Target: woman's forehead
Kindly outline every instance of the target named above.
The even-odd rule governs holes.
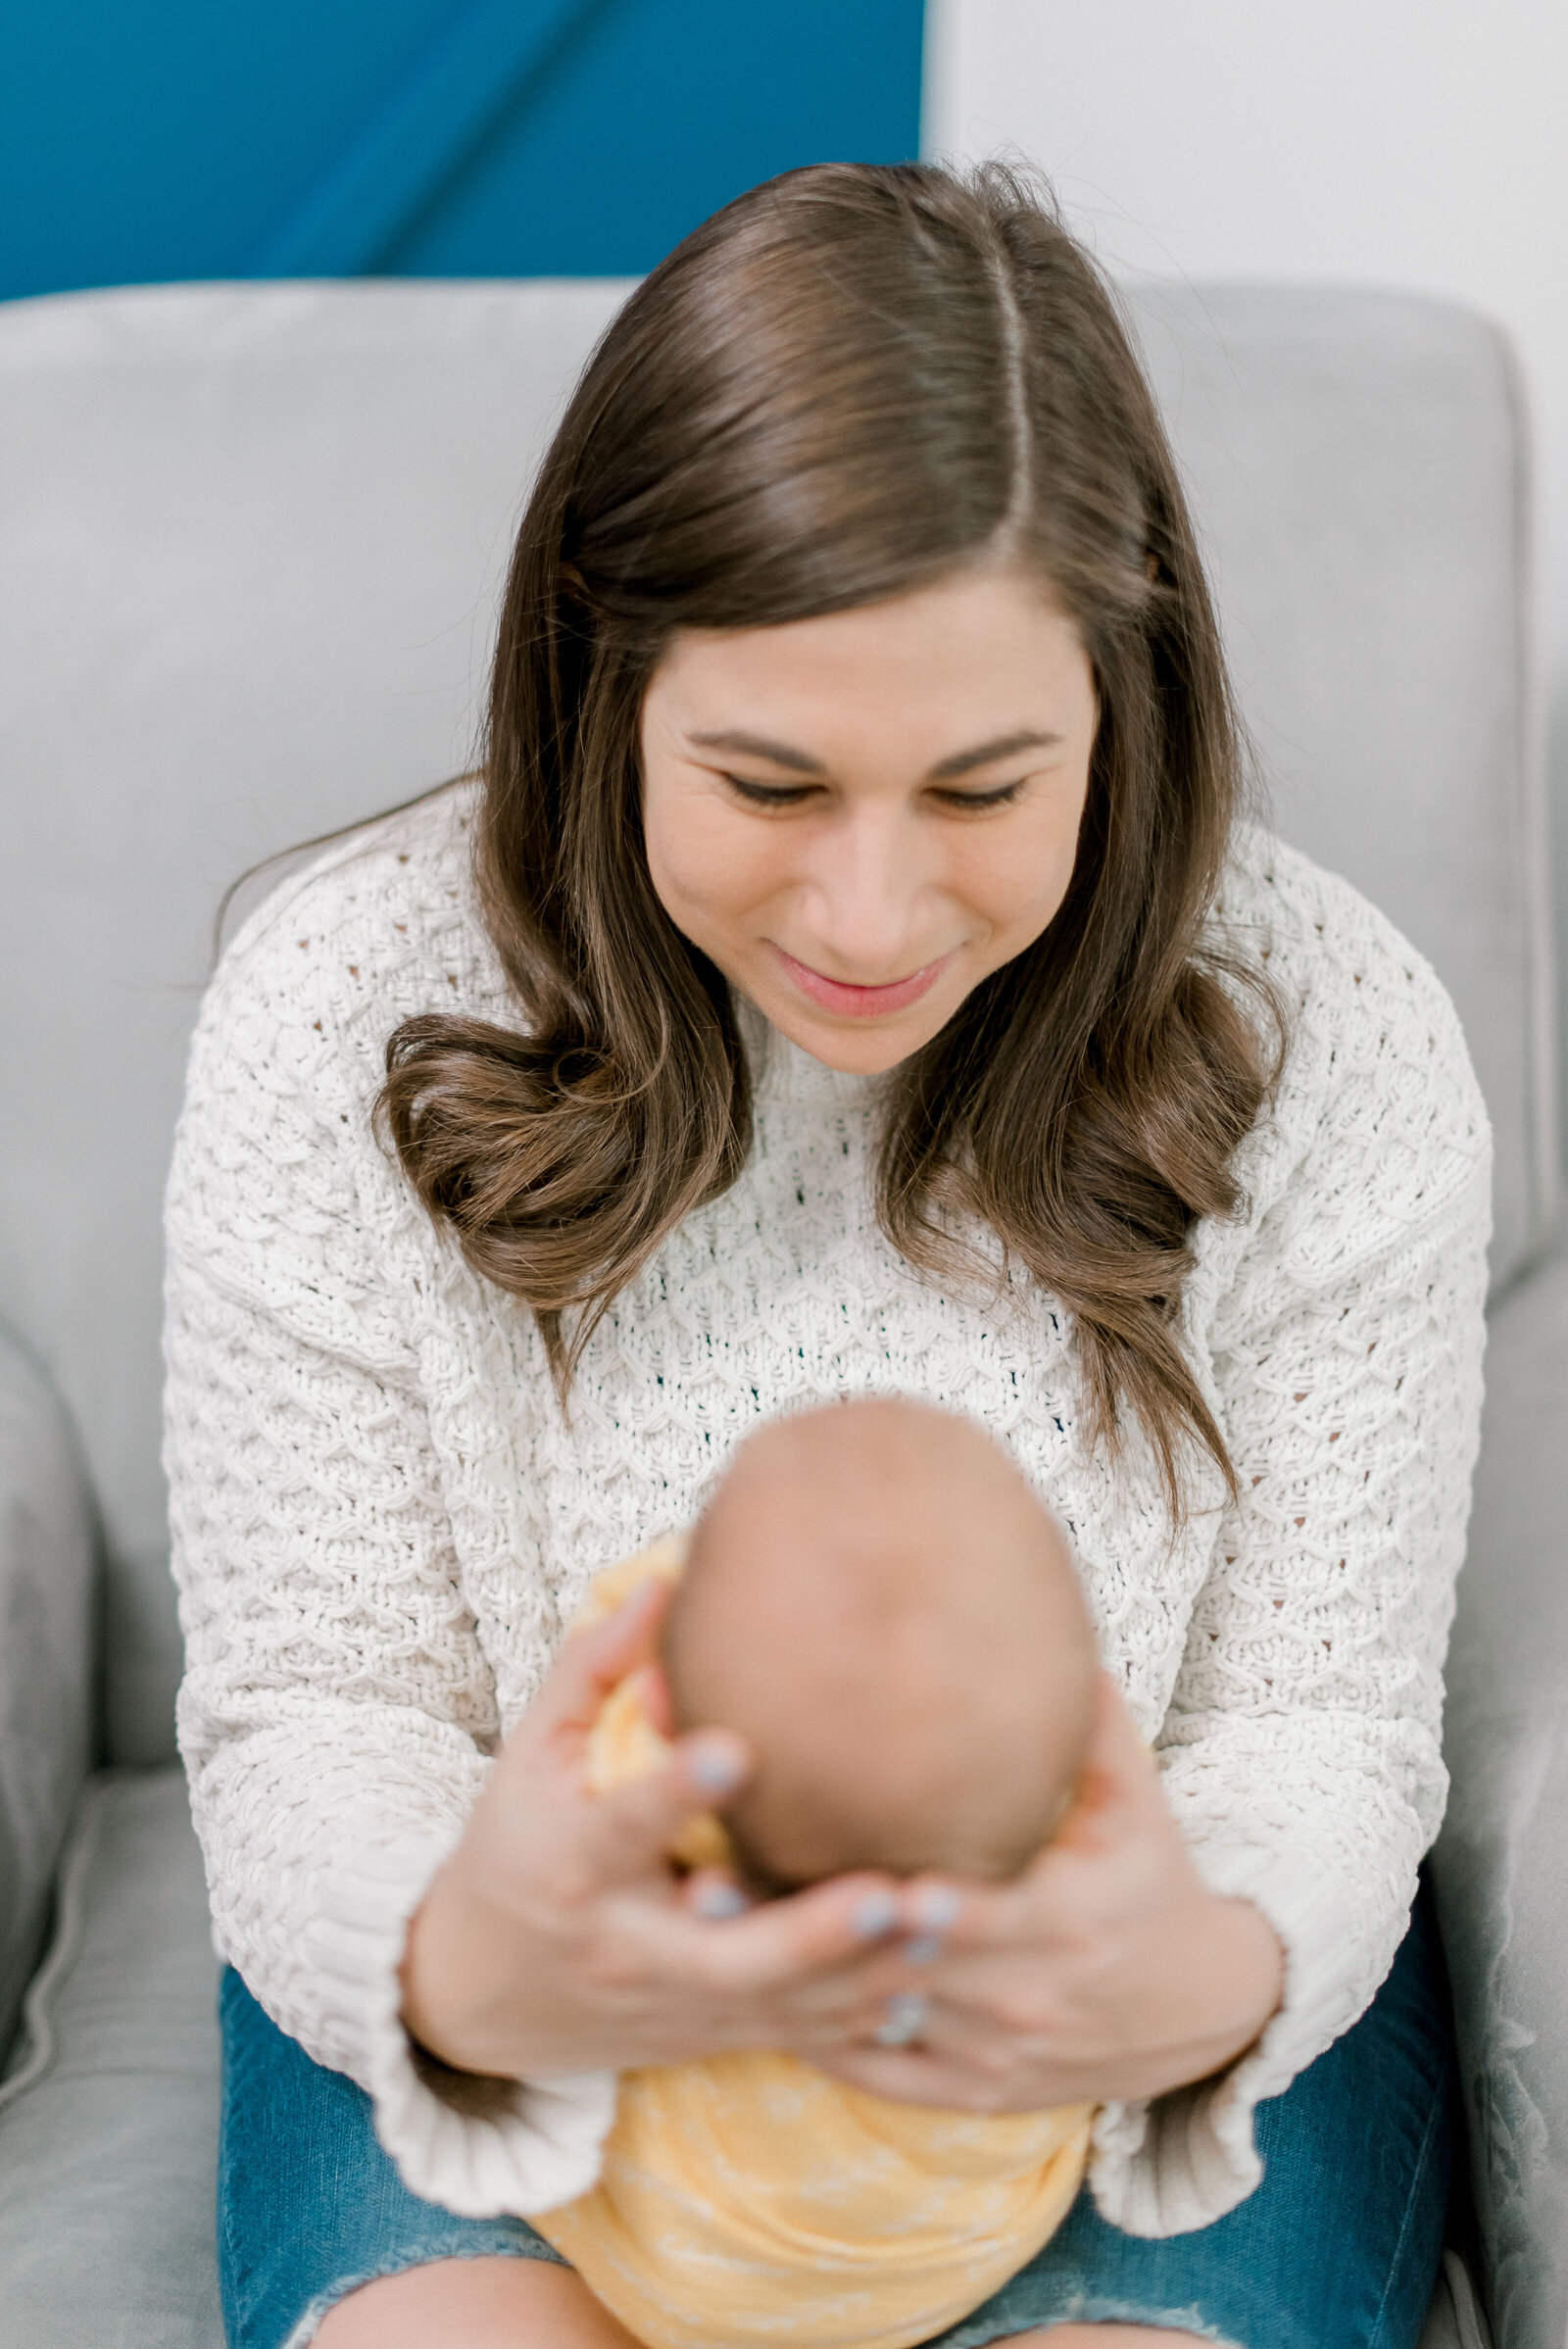
[[[967,575],[894,601],[754,629],[683,631],[672,641],[649,690],[649,723],[677,755],[757,759],[804,775],[827,770],[873,743],[924,771],[944,767],[952,776],[1015,752],[1054,746],[1077,732],[1093,709],[1093,676],[1076,626],[1037,581],[1011,573]]]

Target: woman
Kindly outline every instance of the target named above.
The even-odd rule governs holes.
[[[1430,970],[1353,892],[1238,821],[1238,750],[1214,621],[1168,449],[1104,288],[1056,221],[1006,174],[824,166],[755,190],[701,228],[635,293],[591,361],[532,494],[502,614],[484,775],[353,836],[256,916],[224,963],[199,1029],[170,1199],[169,1461],[189,1652],[181,1725],[226,1974],[221,2243],[229,2338],[245,2348],[628,2342],[524,2220],[591,2183],[619,2068],[751,2045],[782,2046],[887,2095],[970,2109],[1101,2101],[1090,2193],[1036,2261],[946,2341],[1413,2344],[1439,2256],[1450,2120],[1443,1983],[1415,1872],[1441,1816],[1440,1670],[1477,1434],[1489,1137],[1455,1019]],[[551,1659],[593,1571],[689,1517],[742,1432],[802,1400],[892,1386],[968,1410],[999,1431],[1074,1534],[1108,1671],[1096,1755],[1070,1828],[1013,1887],[844,1879],[750,1912],[720,1880],[677,1885],[661,1858],[675,1822],[738,1785],[748,1758],[722,1732],[694,1734],[667,1775],[594,1804],[580,1790],[581,1733],[603,1689],[654,1649],[649,1599]]]

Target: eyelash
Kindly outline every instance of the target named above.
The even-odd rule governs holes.
[[[726,775],[725,780],[742,799],[759,807],[779,808],[798,805],[812,787],[808,785],[792,786],[773,786],[750,782],[733,775]],[[1022,787],[1022,779],[984,793],[938,793],[948,806],[962,809],[987,809],[1012,804]]]

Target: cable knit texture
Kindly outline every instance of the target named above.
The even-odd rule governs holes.
[[[210,992],[196,1035],[169,1196],[167,1467],[188,1658],[179,1721],[219,1944],[279,2025],[372,2094],[381,2137],[414,2190],[466,2215],[546,2210],[589,2187],[614,2105],[609,2074],[520,2086],[499,2117],[461,2115],[419,2081],[396,2017],[405,1923],[461,1830],[498,1742],[531,1698],[593,1574],[693,1517],[735,1444],[763,1419],[826,1396],[899,1388],[976,1415],[1002,1438],[1072,1533],[1101,1638],[1208,1882],[1259,1904],[1287,1947],[1286,2000],[1257,2046],[1221,2080],[1100,2115],[1092,2176],[1102,2210],[1135,2233],[1173,2233],[1218,2217],[1257,2182],[1251,2114],[1361,2014],[1389,1968],[1446,1791],[1440,1751],[1441,1672],[1478,1435],[1490,1150],[1487,1121],[1453,1010],[1429,967],[1357,893],[1260,833],[1242,837],[1214,919],[1238,952],[1265,960],[1293,1021],[1277,1102],[1243,1150],[1244,1213],[1200,1228],[1184,1318],[1189,1353],[1238,1464],[1241,1505],[1204,1464],[1174,1541],[1149,1449],[1135,1437],[1118,1462],[1090,1446],[1068,1315],[1020,1279],[990,1306],[940,1295],[889,1248],[868,1202],[876,1082],[830,1071],[753,1020],[759,1068],[754,1157],[730,1193],[689,1218],[600,1324],[564,1421],[529,1313],[473,1273],[428,1221],[369,1125],[388,1034],[408,1014],[445,1008],[512,1024],[520,1018],[473,906],[470,786],[360,833],[281,889],[242,930]]]

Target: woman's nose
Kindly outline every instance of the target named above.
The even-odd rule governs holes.
[[[808,930],[832,962],[828,975],[867,985],[902,976],[918,965],[921,947],[930,944],[920,936],[920,903],[927,885],[916,829],[904,808],[871,806],[852,809],[817,837],[807,875],[803,914]]]

